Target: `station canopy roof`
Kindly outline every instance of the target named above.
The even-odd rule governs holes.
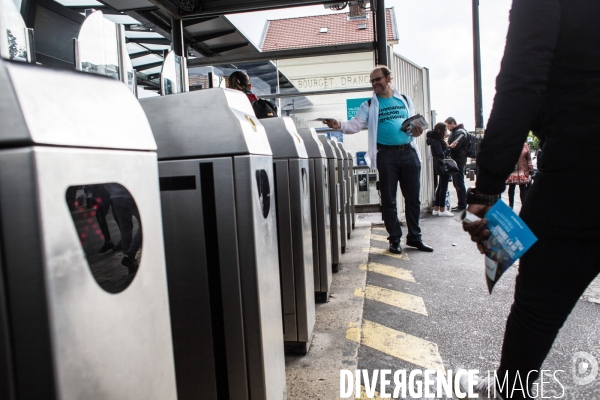
[[[226,18],[225,14],[329,3],[333,4],[340,3],[333,1],[295,0],[261,0],[257,1],[239,0],[61,0],[54,0],[71,10],[82,13],[90,9],[102,11],[109,20],[124,25],[128,52],[134,68],[138,71],[138,80],[144,84],[158,86],[158,80],[164,55],[171,47],[171,19],[182,20],[184,39],[188,52],[188,59],[224,56],[240,56],[260,53],[259,49]],[[242,67],[252,76],[254,75],[251,68],[258,68],[261,76],[265,76],[265,70],[273,70],[272,74],[275,79],[270,79],[271,93],[275,93],[273,84],[277,79],[275,73],[276,67],[270,62],[266,61],[261,63],[251,63]],[[295,89],[283,74],[279,73],[280,88],[289,92]],[[236,65],[223,65],[228,70],[234,70]]]

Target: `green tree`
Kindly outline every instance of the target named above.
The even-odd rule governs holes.
[[[12,33],[10,29],[7,29],[8,42],[9,46],[9,59],[13,59],[17,56],[18,50],[17,44],[16,42],[16,38]]]
[[[528,133],[527,142],[530,148],[530,150],[535,151],[539,150],[540,142],[538,137],[536,136],[531,132],[529,134]]]

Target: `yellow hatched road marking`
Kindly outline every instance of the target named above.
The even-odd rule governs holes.
[[[392,329],[370,321],[364,320],[361,337],[361,345],[364,345],[389,355],[406,361],[426,369],[439,370],[445,370],[438,347],[435,343]]]
[[[361,264],[358,268],[362,270],[366,270],[391,277],[411,282],[415,282],[412,272],[403,268],[391,266],[383,264],[375,263],[369,263],[367,268],[367,264]]]
[[[379,392],[375,391],[374,392],[374,396],[372,397],[368,397],[365,387],[362,384],[361,387],[361,395],[360,400],[364,400],[371,399],[380,400],[381,398]]]
[[[372,240],[374,240],[388,243],[388,241],[387,236],[381,235],[379,235],[374,233],[370,236]]]
[[[392,253],[387,249],[382,249],[371,247],[369,248],[365,248],[364,251],[372,254],[376,254],[383,255],[398,259],[409,260],[408,254],[407,253],[403,253],[399,254]]]
[[[367,285],[364,291],[361,289],[356,289],[354,295],[360,297],[364,297],[367,299],[376,301],[423,315],[428,316],[424,302],[421,297],[401,292],[375,286]]]

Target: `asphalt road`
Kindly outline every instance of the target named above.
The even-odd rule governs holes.
[[[387,246],[385,228],[377,225],[372,228],[363,318],[363,336],[358,355],[358,368],[372,371],[376,369],[405,370],[423,369],[441,364],[445,370],[476,369],[485,373],[498,367],[505,323],[512,302],[517,265],[505,273],[490,296],[485,283],[483,259],[457,221],[447,217],[424,216],[421,222],[424,241],[434,247],[434,253],[425,253],[406,247],[402,258],[394,258],[385,253]],[[600,304],[584,300],[580,300],[559,335],[542,368],[546,371],[543,398],[582,399],[589,400],[600,399],[600,373],[591,383],[580,385],[575,382],[589,376],[594,362],[577,356],[577,352],[587,352],[600,362]],[[382,265],[404,270],[412,276],[412,280],[389,276]],[[409,299],[408,303],[389,301],[399,292],[401,299]],[[517,190],[515,209],[520,207]],[[394,386],[393,381],[386,392],[392,393]],[[581,369],[574,372],[574,363]],[[378,383],[377,392],[381,389]]]

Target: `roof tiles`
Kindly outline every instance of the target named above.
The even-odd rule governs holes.
[[[261,51],[268,51],[295,48],[359,43],[373,41],[373,23],[372,14],[369,9],[366,18],[349,18],[349,13],[342,13],[272,20],[267,21],[266,31],[261,44]],[[386,15],[387,41],[398,40],[395,17],[392,8],[387,8]],[[359,24],[366,24],[366,29],[359,29]],[[323,28],[327,28],[327,32],[321,32]]]

